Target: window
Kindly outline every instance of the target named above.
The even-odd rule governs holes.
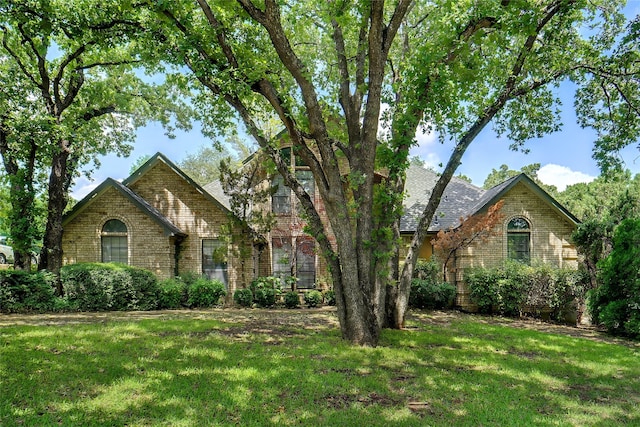
[[[272,212],[278,214],[286,214],[291,212],[291,192],[289,188],[285,186],[284,181],[282,177],[278,175],[273,179],[273,184],[276,188],[276,192],[272,196]]]
[[[314,240],[307,238],[298,238],[296,246],[296,276],[298,280],[297,284],[298,288],[305,289],[315,288],[315,247]]]
[[[530,241],[531,235],[529,222],[525,219],[521,217],[516,217],[509,222],[507,228],[507,248],[508,258],[514,260],[528,264],[530,263]]]
[[[115,219],[111,219],[106,222],[102,229],[101,238],[102,262],[108,263],[108,262],[128,264],[128,231],[126,226],[122,221]]]
[[[284,278],[292,275],[291,266],[292,247],[290,238],[272,238],[272,273],[274,277]]]
[[[303,187],[313,202],[315,197],[315,185],[313,175],[310,170],[297,170],[296,173],[296,177],[301,186]],[[303,212],[301,205],[299,208],[299,212]]]
[[[228,253],[226,243],[218,239],[203,239],[202,244],[202,273],[210,279],[219,280],[226,285],[228,284],[228,270],[227,257]]]

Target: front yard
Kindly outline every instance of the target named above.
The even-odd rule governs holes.
[[[338,425],[342,426],[491,425],[582,426],[640,424],[640,344],[608,338],[595,331],[447,312],[412,312],[406,331],[384,331],[379,348],[351,347],[340,339],[334,310],[215,310],[17,316],[0,314],[0,426],[94,425],[173,426],[238,425]]]

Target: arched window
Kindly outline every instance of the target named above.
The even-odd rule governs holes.
[[[514,260],[528,264],[530,263],[531,229],[529,222],[525,218],[517,217],[510,220],[507,226],[507,250],[508,258]]]
[[[123,263],[128,264],[128,231],[126,226],[122,221],[115,219],[110,219],[103,225],[101,236],[102,258],[102,262],[106,262]]]

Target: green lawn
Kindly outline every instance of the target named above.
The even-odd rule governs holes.
[[[569,336],[560,328],[547,332],[514,326],[488,318],[448,313],[414,313],[405,331],[384,331],[379,348],[351,347],[341,340],[332,310],[213,310],[196,312],[179,311],[145,315],[123,313],[58,317],[30,316],[22,325],[19,317],[0,316],[0,425],[5,426],[152,426],[260,425],[357,426],[433,425],[480,426],[549,426],[564,425],[587,426],[640,425],[640,348],[636,343],[614,342],[608,339]]]

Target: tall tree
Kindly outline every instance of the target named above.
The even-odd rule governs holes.
[[[132,39],[143,30],[134,20],[122,15],[122,7],[118,3],[34,0],[30,1],[0,1],[0,26],[2,33],[2,57],[9,65],[12,73],[3,73],[3,85],[29,93],[34,108],[21,110],[22,117],[31,116],[31,123],[38,128],[39,139],[35,141],[30,132],[21,132],[13,136],[23,146],[2,152],[7,174],[22,179],[28,188],[33,182],[32,171],[25,177],[20,167],[14,168],[19,162],[32,162],[41,158],[48,173],[48,212],[39,267],[58,273],[62,260],[61,240],[62,236],[61,218],[68,201],[68,190],[80,167],[106,152],[127,153],[134,138],[134,129],[150,118],[157,118],[166,123],[165,109],[160,107],[173,99],[159,87],[143,83],[136,70],[142,57],[140,46]],[[28,212],[32,199],[12,208],[18,212]],[[19,80],[8,80],[16,74]]]
[[[187,65],[205,90],[201,99],[221,125],[232,123],[233,109],[305,208],[309,232],[316,238],[329,263],[343,337],[357,344],[376,345],[383,325],[401,327],[404,321],[412,272],[421,245],[444,190],[468,146],[491,120],[519,147],[531,136],[539,136],[558,128],[557,103],[549,86],[578,73],[612,43],[617,33],[618,2],[564,0],[528,1],[455,1],[415,2],[411,0],[354,2],[309,1],[284,3],[271,0],[147,2],[147,3],[163,20],[151,20],[144,24],[155,29],[150,34],[161,33],[168,59]],[[455,145],[451,156],[433,191],[400,272],[397,267],[400,209],[409,149],[415,142],[416,130],[431,127]],[[257,118],[268,114],[279,119],[296,154],[310,167],[330,223],[324,225],[310,198],[281,157],[278,142],[266,136]],[[593,25],[595,30],[585,35],[584,26]],[[385,174],[376,174],[379,167],[385,167]],[[327,237],[334,234],[335,244]]]

